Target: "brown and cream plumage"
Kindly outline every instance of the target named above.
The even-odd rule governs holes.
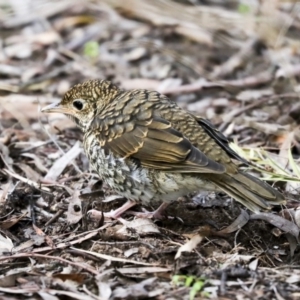
[[[209,122],[182,109],[174,102],[157,92],[144,90],[123,91],[108,81],[92,80],[74,86],[68,91],[60,103],[52,104],[42,110],[46,112],[60,112],[69,116],[84,131],[84,148],[92,166],[102,179],[113,189],[130,200],[127,204],[112,215],[115,217],[136,203],[148,204],[159,203],[163,208],[169,203],[190,192],[200,190],[223,191],[241,203],[254,212],[269,208],[271,204],[284,204],[284,196],[269,185],[250,175],[239,170],[238,166],[233,162],[232,158],[242,160],[229,146],[226,137],[212,126]],[[160,210],[153,215],[159,216]]]

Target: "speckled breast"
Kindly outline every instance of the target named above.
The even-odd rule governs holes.
[[[159,204],[164,201],[171,202],[175,200],[179,197],[200,189],[211,190],[216,190],[216,187],[201,179],[201,176],[167,172],[142,167],[136,162],[128,158],[117,157],[110,152],[105,151],[101,146],[97,139],[92,135],[87,135],[84,139],[84,147],[87,155],[92,166],[102,180],[108,184],[115,191],[126,198],[146,205],[150,204]]]
[[[114,156],[113,154],[106,151],[102,148],[97,140],[90,136],[84,139],[84,148],[92,167],[104,182],[108,184],[112,189],[127,198],[139,202],[148,203],[153,199],[155,194],[153,184],[150,178],[149,170],[144,168],[140,168],[137,163],[129,159],[126,159]]]

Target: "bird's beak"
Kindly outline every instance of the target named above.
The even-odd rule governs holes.
[[[41,112],[50,113],[66,113],[66,109],[62,106],[60,102],[55,102],[57,103],[53,103],[41,109]]]

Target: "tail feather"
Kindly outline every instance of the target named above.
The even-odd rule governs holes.
[[[285,203],[285,199],[283,195],[279,192],[266,183],[251,175],[246,173],[238,173],[233,176],[227,175],[222,174],[222,178],[214,182],[219,188],[252,211],[254,212],[258,212],[262,210],[267,210],[271,208],[271,205],[279,205]]]

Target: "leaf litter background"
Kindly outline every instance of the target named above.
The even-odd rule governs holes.
[[[172,0],[108,0],[96,1],[0,0],[0,273],[0,299],[34,298],[41,299],[197,299],[208,298],[231,299],[300,299],[300,282],[298,237],[300,221],[298,208],[300,180],[299,151],[300,133],[299,77],[300,73],[300,3],[296,1],[265,0],[259,1],[226,0],[222,1]],[[157,90],[167,95],[186,109],[196,112],[212,122],[233,141],[232,148],[253,163],[249,171],[277,186],[288,197],[287,205],[266,213],[252,214],[226,196],[193,194],[181,199],[168,209],[168,214],[174,218],[156,222],[124,216],[118,221],[106,219],[96,223],[86,213],[91,209],[109,211],[121,205],[124,200],[112,191],[92,172],[80,146],[81,134],[67,118],[59,114],[46,116],[39,112],[40,108],[59,99],[74,84],[92,78],[110,79],[125,89],[142,88]]]

